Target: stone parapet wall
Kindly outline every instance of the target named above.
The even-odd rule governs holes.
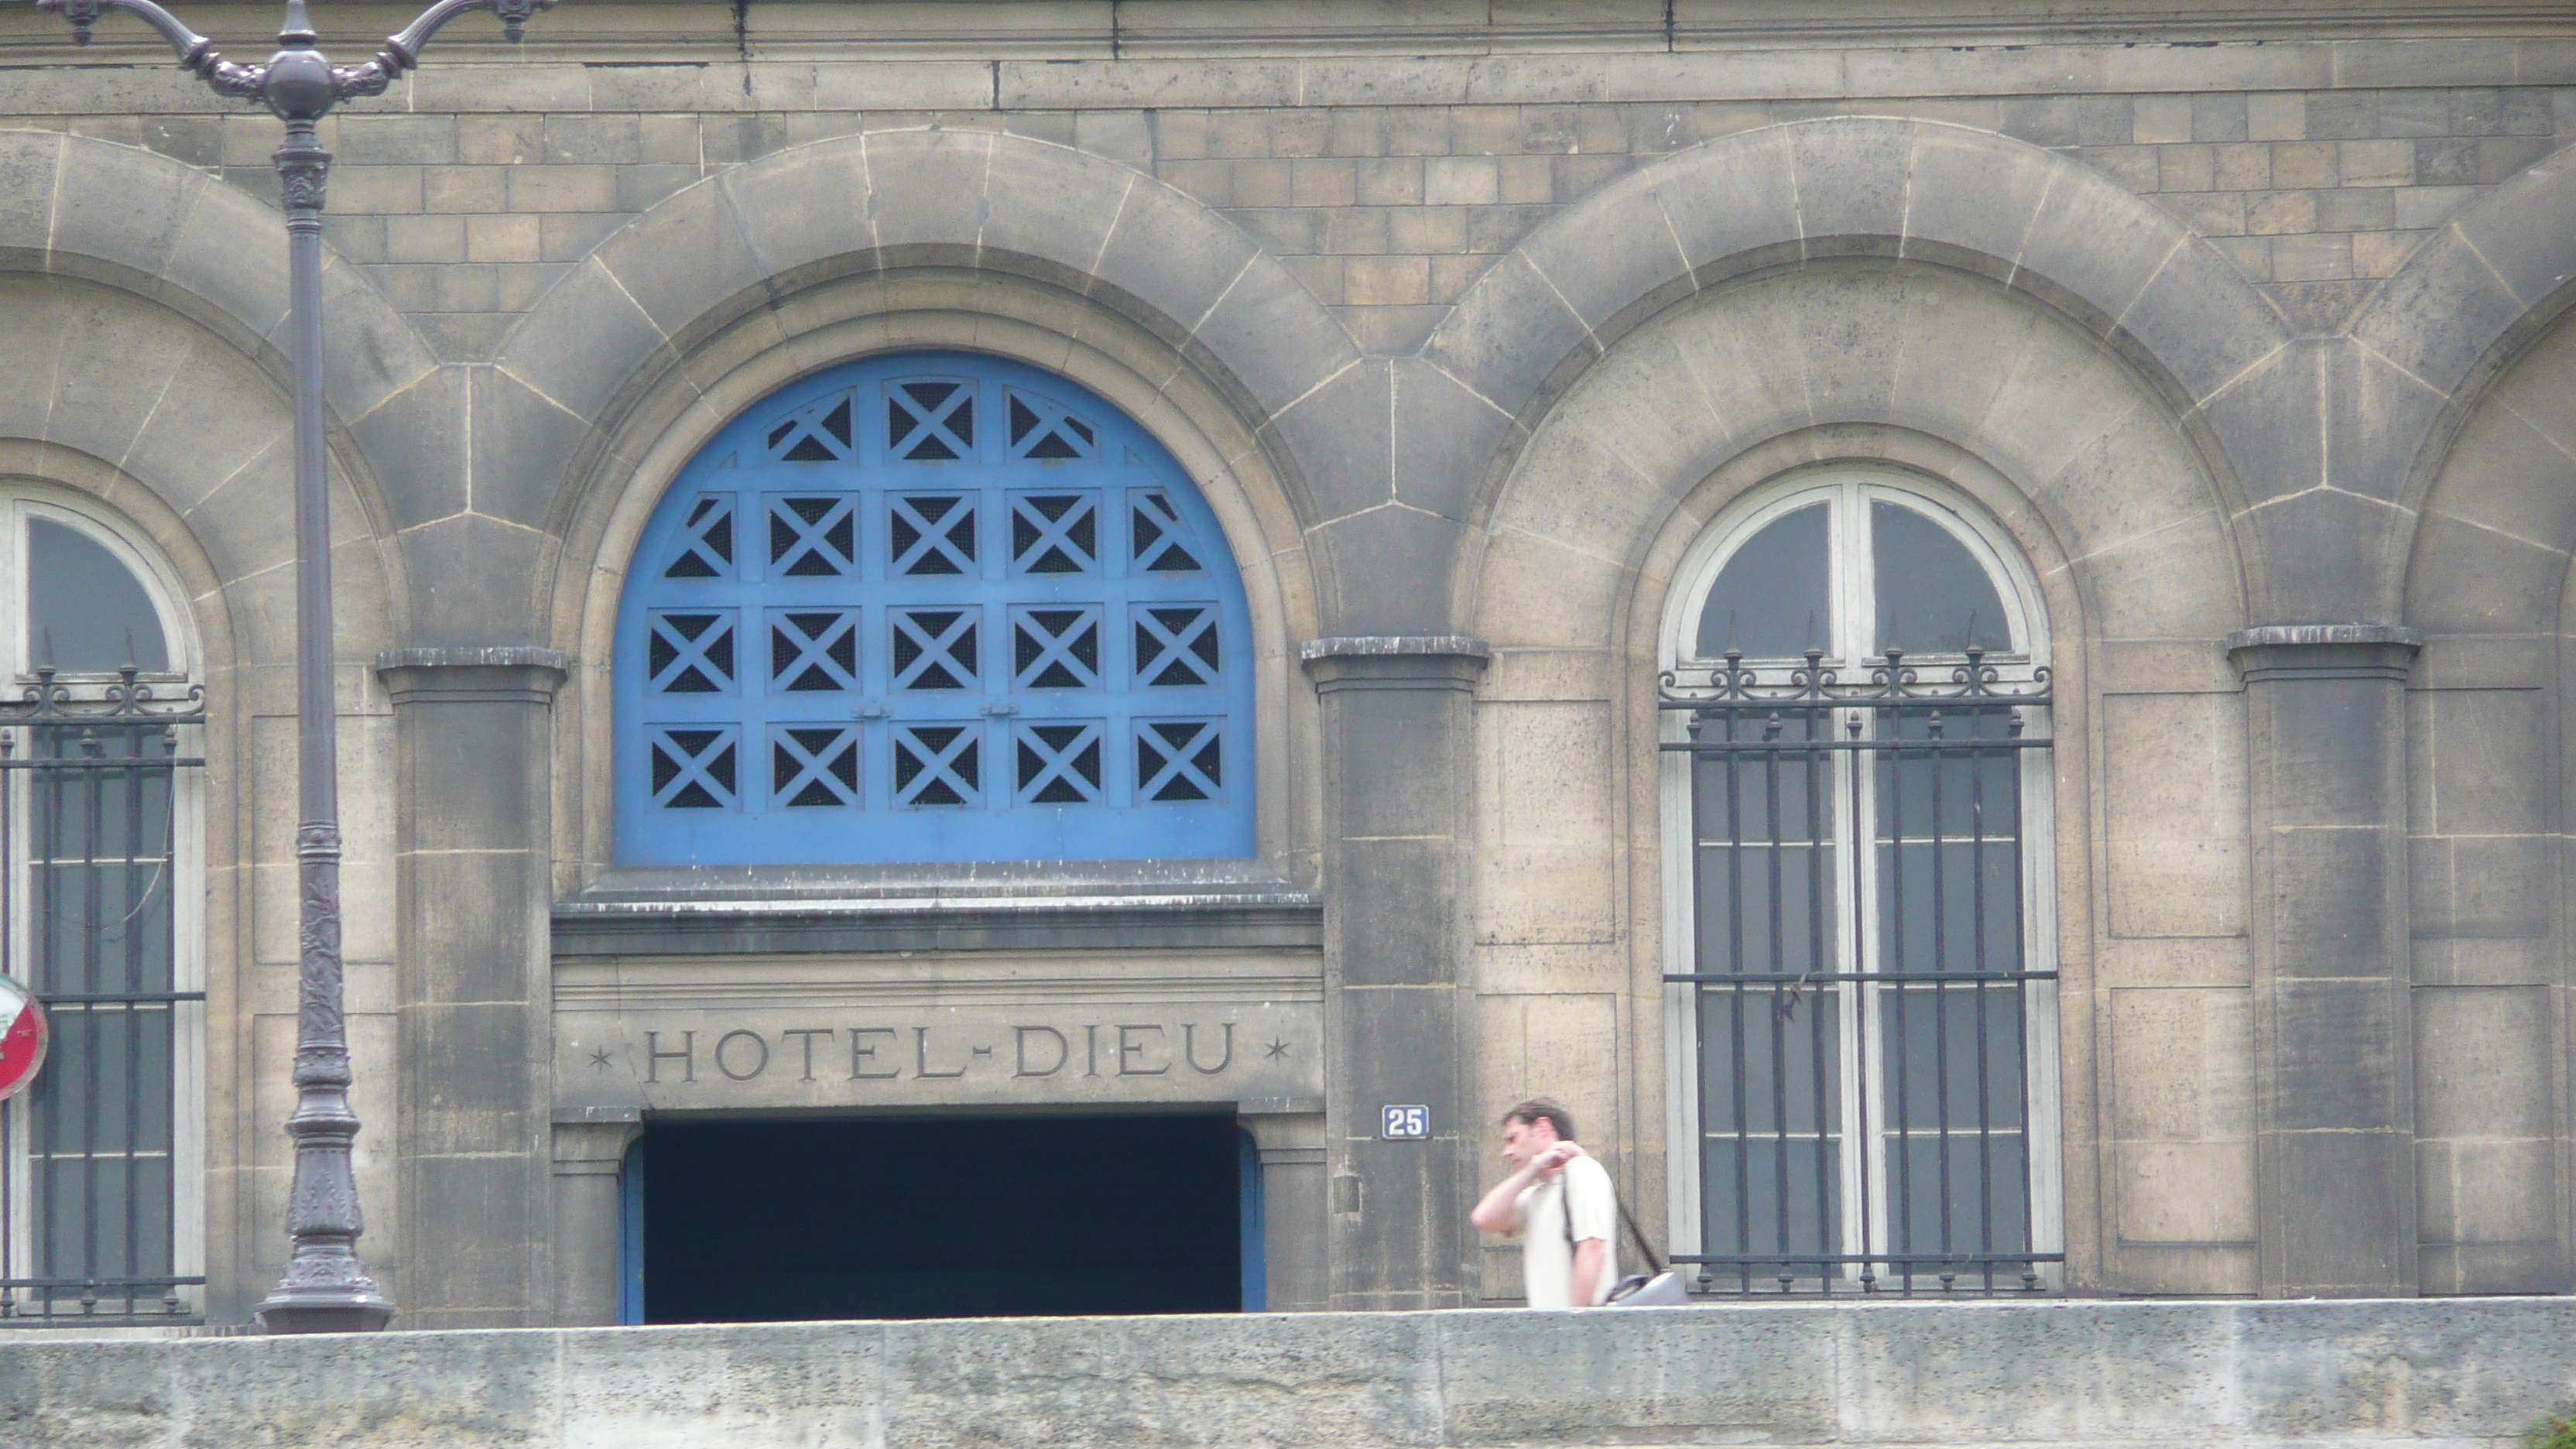
[[[0,1420],[14,1445],[520,1446],[1014,1446],[1680,1444],[2039,1445],[2504,1446],[2576,1392],[2576,1300],[2497,1299],[2442,1302],[1897,1304],[1769,1306],[1572,1314],[1505,1311],[496,1331],[346,1337],[64,1342],[0,1337]]]

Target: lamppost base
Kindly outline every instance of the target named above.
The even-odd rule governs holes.
[[[255,1311],[268,1334],[353,1333],[384,1330],[394,1313],[394,1306],[369,1290],[360,1295],[338,1290],[330,1293],[276,1294],[259,1304]]]

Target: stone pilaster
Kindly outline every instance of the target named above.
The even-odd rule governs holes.
[[[630,1108],[571,1108],[552,1113],[551,1323],[562,1326],[608,1325],[619,1322],[622,1177],[625,1154],[642,1132],[641,1111]]]
[[[1325,1120],[1320,1099],[1276,1098],[1238,1102],[1238,1123],[1253,1135],[1261,1170],[1267,1307],[1271,1311],[1305,1311],[1329,1308],[1327,1165]]]
[[[1470,1120],[1471,1014],[1463,983],[1470,938],[1468,864],[1472,825],[1473,690],[1490,657],[1482,642],[1450,636],[1373,636],[1312,640],[1301,653],[1321,698],[1324,731],[1325,953],[1327,1040],[1332,1043],[1326,1117],[1332,1308],[1394,1309],[1456,1306],[1469,1300],[1473,1239],[1465,1223],[1479,1133]],[[1429,1141],[1380,1141],[1380,1107],[1416,1103],[1429,1108]]]
[[[2389,625],[2264,626],[2231,635],[2228,649],[2246,685],[2253,859],[2251,928],[2254,993],[2257,1264],[2259,1290],[2269,1297],[2412,1295],[2418,1278],[2406,842],[2404,686],[2420,642],[2413,631]]]
[[[567,661],[554,651],[523,648],[437,648],[388,651],[376,664],[394,706],[397,726],[397,1010],[401,1045],[398,1147],[403,1264],[435,1266],[405,1275],[404,1326],[422,1329],[517,1326],[551,1317],[545,1244],[551,1236],[549,912],[551,831],[550,710]]]

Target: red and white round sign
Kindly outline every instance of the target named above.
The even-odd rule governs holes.
[[[47,1047],[46,1021],[34,998],[20,983],[5,975],[0,975],[0,1102],[27,1088],[43,1065]]]

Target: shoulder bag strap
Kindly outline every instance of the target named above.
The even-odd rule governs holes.
[[[1664,1273],[1666,1265],[1658,1257],[1612,1184],[1613,1202],[1621,1220],[1632,1237],[1641,1255],[1657,1275]],[[1570,1163],[1558,1175],[1561,1211],[1567,1241],[1570,1250],[1576,1243],[1571,1223],[1571,1183],[1568,1174]]]

